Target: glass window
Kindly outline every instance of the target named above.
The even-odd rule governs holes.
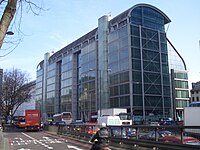
[[[157,106],[157,108],[160,107],[162,107],[162,100],[161,96],[145,96],[145,106],[153,106],[153,107]]]
[[[118,32],[114,31],[116,32],[111,32],[108,36],[108,41],[110,44],[113,40],[114,41],[118,39]]]
[[[119,60],[124,59],[126,59],[127,60],[129,56],[128,51],[128,47],[123,48],[125,49],[119,51]]]
[[[158,32],[157,31],[148,29],[143,27],[142,29],[142,33],[141,31],[142,35],[143,39],[144,38],[153,40],[158,41]]]
[[[187,73],[183,73],[180,72],[176,73],[175,74],[175,78],[182,79],[188,79],[188,77]]]
[[[47,76],[47,78],[55,77],[55,70],[50,70],[52,71],[48,71]]]
[[[168,62],[168,55],[166,54],[162,54],[162,63],[167,64]]]
[[[169,68],[168,64],[162,64],[162,72],[166,74],[169,74]]]
[[[155,51],[159,51],[158,41],[157,43],[157,41],[153,41],[149,39],[142,39],[142,47],[146,49],[150,49]]]
[[[189,98],[189,92],[184,90],[176,90],[176,97],[179,98]]]
[[[151,28],[165,32],[164,31],[164,27],[165,21],[164,23],[164,18],[160,13],[153,9],[145,6],[140,6],[142,7],[138,7],[132,10],[131,14],[131,18],[130,19],[132,24],[142,25],[143,26]]]
[[[89,82],[89,90],[94,90],[95,88],[95,81],[91,81],[93,82]]]
[[[82,55],[81,60],[82,62],[81,63],[83,64],[88,62],[89,58],[88,59],[88,54],[84,54],[86,55]]]
[[[133,106],[142,106],[143,104],[142,96],[140,95],[133,95]]]
[[[108,69],[109,67],[112,71],[112,73],[116,73],[119,72],[119,62],[115,63],[113,63],[109,64]]]
[[[151,51],[143,50],[143,59],[146,60],[151,61],[160,62],[160,56],[158,52]]]
[[[120,73],[119,78],[120,76],[120,83],[129,82],[129,72],[128,71],[126,72]]]
[[[120,107],[119,102],[119,98],[110,98],[110,104],[111,108],[118,107]]]
[[[168,42],[166,40],[166,34],[164,33],[160,33],[160,41],[164,43]]]
[[[90,51],[92,52],[88,53],[89,58],[89,62],[96,59],[96,55],[95,51]]]
[[[140,48],[140,38],[138,37],[133,36],[135,37],[133,37],[132,35],[131,40],[131,44],[133,47]]]
[[[164,97],[164,105],[166,109],[167,107],[170,108],[171,106],[171,98],[169,97]]]
[[[188,106],[189,105],[189,101],[183,100],[177,100],[176,103],[176,107],[179,108],[183,108]]]
[[[163,84],[166,85],[170,85],[169,75],[163,75]]]
[[[119,47],[119,42],[117,41],[115,41],[108,44],[108,53],[113,53],[117,51],[118,51]]]
[[[162,90],[161,89],[161,85],[155,85],[149,84],[145,84],[144,87],[145,93],[148,94],[153,94],[160,95]]]
[[[122,96],[124,97],[120,97],[120,107],[130,106],[130,97],[128,96]]]
[[[161,52],[163,52],[167,53],[167,44],[165,43],[161,43]]]
[[[118,33],[119,37],[124,37],[128,35],[128,32],[127,25],[123,27],[118,30]]]
[[[119,65],[120,69],[120,71],[128,70],[129,68],[129,64],[127,60],[128,59],[124,59],[126,60],[120,61]]]
[[[133,82],[141,82],[142,78],[141,73],[140,71],[133,71],[132,74],[133,78]]]
[[[139,60],[132,59],[132,66],[134,70],[141,70],[141,61]]]
[[[110,96],[118,96],[119,94],[119,86],[113,86],[115,87],[110,87]]]
[[[140,36],[139,33],[139,27],[131,25],[131,35],[138,36],[139,37]]]
[[[161,84],[161,75],[157,73],[154,73],[144,72],[144,82],[147,83]]]
[[[195,97],[192,97],[192,101],[195,101]]]
[[[119,38],[119,48],[122,48],[126,46],[127,48],[128,42],[128,37],[123,37],[125,38]]]
[[[47,71],[54,70],[56,68],[56,64],[54,62],[52,65],[51,63],[48,67]]]
[[[109,53],[109,63],[117,62],[119,59],[119,53],[117,52],[113,52],[115,53]]]
[[[164,96],[170,96],[170,86],[163,86],[163,90],[164,94],[163,92]]]
[[[156,63],[148,61],[144,61],[143,64],[145,72],[146,71],[156,72],[160,72],[160,63]]]
[[[136,94],[142,94],[142,87],[141,83],[133,83],[133,93]]]
[[[132,58],[136,58],[141,59],[141,53],[139,48],[132,48]]]
[[[175,81],[176,88],[181,88],[188,89],[188,82],[186,81]]]
[[[129,84],[124,84],[119,86],[120,88],[120,95],[129,94],[130,92],[129,88]]]
[[[110,78],[110,84],[113,85],[120,83],[119,82],[119,77],[117,73],[116,75],[112,75]]]

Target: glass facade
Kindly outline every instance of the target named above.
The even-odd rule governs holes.
[[[169,18],[157,8],[147,4],[139,4],[110,20],[108,16],[101,17],[98,21],[98,27],[70,44],[64,48],[50,56],[45,58],[38,66],[37,72],[36,89],[37,106],[43,110],[43,113],[46,113],[48,118],[51,118],[53,114],[65,111],[69,111],[73,112],[73,120],[80,119],[88,122],[91,113],[96,112],[102,108],[127,108],[128,112],[144,121],[157,120],[163,117],[168,117],[172,115],[172,101],[171,97],[172,93],[170,80],[169,63],[167,40],[165,30],[165,24],[170,22]],[[187,98],[188,94],[178,90],[174,93],[178,98]],[[176,82],[177,88],[187,88],[187,81],[181,82],[178,79]],[[179,100],[175,106],[185,106],[184,101]],[[183,77],[183,74],[176,73],[175,75],[179,78]]]
[[[91,43],[81,49],[81,52],[78,56],[78,86],[78,119],[80,119],[85,120],[83,121],[89,120],[90,112],[92,112],[96,111],[96,104],[95,100],[96,94],[95,87],[96,70],[95,72],[96,66],[96,55],[97,47],[96,42],[91,42]]]
[[[171,110],[171,102],[169,72],[168,57],[167,44],[165,32],[164,28],[165,22],[165,18],[158,12],[154,9],[146,7],[140,7],[134,8],[131,14],[131,24],[130,28],[131,38],[131,54],[132,58],[133,94],[133,107],[135,115],[143,117],[144,121],[148,121],[152,119],[152,117],[157,120],[160,118],[170,116]]]
[[[174,119],[175,120],[179,120],[179,121],[184,119],[184,107],[190,106],[189,105],[189,93],[188,76],[188,72],[185,63],[183,59],[175,48],[169,40],[168,41],[169,58],[170,66],[171,81],[172,85],[171,87],[172,95],[172,99],[173,111],[174,111],[172,115]]]
[[[109,72],[109,77],[110,87],[109,85],[110,92],[109,90],[110,96],[109,100],[110,102],[110,107],[112,108],[116,108],[124,107],[126,108],[130,106],[130,99],[129,101],[130,94],[130,90],[129,85],[130,87],[129,72],[129,61],[126,61],[129,59],[129,55],[128,36],[128,28],[127,24],[115,31],[110,33],[108,36],[108,68],[110,68],[111,72]]]
[[[61,107],[61,112],[69,112],[67,111],[71,112],[72,111],[71,107],[72,109],[72,55],[68,55],[62,58],[61,75],[61,105],[60,103]]]

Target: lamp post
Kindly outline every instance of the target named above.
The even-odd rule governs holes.
[[[6,34],[9,35],[14,35],[14,32],[10,31],[7,31]]]

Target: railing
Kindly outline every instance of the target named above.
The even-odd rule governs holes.
[[[185,132],[185,129],[199,129],[200,131],[200,127],[194,126],[151,126],[141,125],[137,126],[133,125],[134,126],[110,126],[108,127],[110,131],[110,145],[118,148],[125,149],[133,149],[136,147],[155,148],[165,150],[165,149],[176,150],[183,150],[181,149],[193,150],[200,149],[200,145],[192,145],[184,144],[184,137],[188,134],[189,136],[189,133]],[[77,139],[80,139],[86,142],[88,142],[91,136],[92,132],[87,131],[95,129],[95,126],[90,126],[90,127],[83,125],[70,125],[68,126],[48,126],[44,127],[44,129],[57,134],[64,136],[73,137]],[[180,143],[166,142],[160,141],[159,137],[157,135],[158,132],[163,130],[167,130],[173,132],[177,136],[181,136]],[[141,137],[149,132],[150,131],[154,131],[155,133],[155,137],[150,140],[145,139],[141,139]],[[135,130],[135,134],[133,137],[126,132],[125,132],[127,128],[131,128]],[[191,136],[195,135],[196,138],[200,139],[200,134],[196,133],[190,133],[190,137]],[[118,133],[120,134],[116,134],[116,130]]]

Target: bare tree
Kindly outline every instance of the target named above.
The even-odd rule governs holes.
[[[19,106],[23,103],[31,99],[31,92],[33,88],[33,86],[30,86],[29,75],[23,72],[18,69],[13,69],[11,70],[6,70],[4,73],[3,78],[2,91],[0,101],[0,109],[2,114],[6,119],[7,122],[7,116],[8,116],[12,117],[16,111]]]
[[[14,15],[16,11],[17,4],[17,0],[8,0],[7,4],[3,13],[0,23],[0,49],[1,47],[3,42],[3,38],[4,39],[9,26],[11,22],[14,17]],[[3,1],[5,0],[1,0],[1,4]]]
[[[0,0],[0,12],[1,16],[0,25],[0,50],[3,44],[4,43],[8,43],[9,45],[6,49],[9,49],[9,51],[2,55],[1,53],[0,57],[8,56],[6,55],[10,54],[19,43],[21,40],[23,34],[22,33],[20,27],[22,19],[22,13],[24,9],[28,10],[25,12],[31,12],[35,15],[40,15],[38,14],[42,11],[40,10],[44,10],[43,7],[38,5],[33,2],[35,0]],[[14,29],[18,32],[18,37],[13,39],[12,41],[8,42],[5,41],[6,34],[10,35],[8,34],[14,33],[9,31],[9,28],[14,26],[18,29]],[[11,45],[14,45],[14,48],[10,46]],[[42,0],[40,2],[41,4],[42,2]],[[39,3],[39,1],[37,2]]]

